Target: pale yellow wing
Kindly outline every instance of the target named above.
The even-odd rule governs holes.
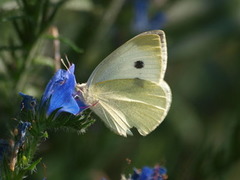
[[[94,106],[90,107],[105,123],[106,125],[116,133],[123,136],[132,135],[130,128],[135,127],[141,135],[145,136],[155,129],[164,119],[169,109],[171,101],[171,92],[169,87],[164,80],[159,84],[154,83],[149,81],[144,80],[138,79],[126,79],[112,80],[106,81],[91,85],[83,95],[86,103],[89,104],[93,104],[93,102],[97,102]]]
[[[91,75],[87,83],[88,87],[99,82],[116,79],[132,79],[137,78],[159,83],[163,80],[167,64],[167,52],[166,41],[164,32],[160,30],[151,31],[140,34],[131,39],[117,49],[104,59],[96,68]]]

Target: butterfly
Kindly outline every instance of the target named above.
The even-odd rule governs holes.
[[[134,37],[121,46],[104,59],[95,69],[86,83],[80,84],[77,85],[77,89],[80,93],[79,94],[80,99],[98,116],[99,116],[110,129],[121,136],[133,135],[130,129],[135,127],[141,135],[145,136],[151,132],[163,121],[169,110],[172,98],[171,91],[167,83],[163,80],[167,65],[167,49],[165,35],[163,31],[159,30],[155,30],[142,33]]]

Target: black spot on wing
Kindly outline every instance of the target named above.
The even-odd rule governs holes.
[[[142,61],[135,61],[134,63],[134,67],[138,69],[140,69],[144,67],[144,62]]]

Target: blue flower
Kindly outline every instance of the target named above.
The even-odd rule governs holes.
[[[146,180],[151,178],[153,174],[154,170],[152,168],[148,167],[144,167],[143,169],[142,167],[142,171],[140,175],[139,180]]]
[[[165,168],[158,166],[153,167],[155,168],[147,167],[148,166],[144,167],[140,170],[136,169],[134,169],[134,172],[131,177],[131,180],[166,180],[167,178],[167,170]]]
[[[35,111],[35,109],[37,102],[35,98],[31,96],[27,95],[24,94],[20,92],[19,95],[21,95],[23,99],[21,102],[21,110],[28,110]]]
[[[134,3],[134,15],[133,30],[138,33],[141,32],[150,30],[161,29],[165,23],[166,22],[166,18],[164,13],[160,12],[156,13],[152,18],[149,18],[149,14],[148,13],[150,0],[135,0]]]
[[[50,100],[48,109],[47,110],[47,114],[50,115],[54,110],[59,109],[58,113],[63,112],[68,112],[75,115],[80,113],[82,111],[88,107],[82,102],[79,99],[75,98],[76,90],[75,92],[76,81],[74,73],[74,71],[75,67],[73,63],[68,70],[61,70],[63,69],[58,70],[49,82],[46,88],[42,98],[42,106],[45,102],[45,106],[48,100]]]

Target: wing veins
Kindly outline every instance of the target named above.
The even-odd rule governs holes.
[[[166,111],[166,109],[161,107],[150,104],[143,101],[131,99],[130,98],[126,98],[120,97],[122,98],[115,98],[117,97],[113,98],[109,98],[108,96],[108,99],[112,99],[112,100],[125,102],[134,103],[139,103],[145,105],[146,105],[157,108],[158,109],[164,111]],[[103,98],[99,98],[99,100],[104,101],[104,99]]]

